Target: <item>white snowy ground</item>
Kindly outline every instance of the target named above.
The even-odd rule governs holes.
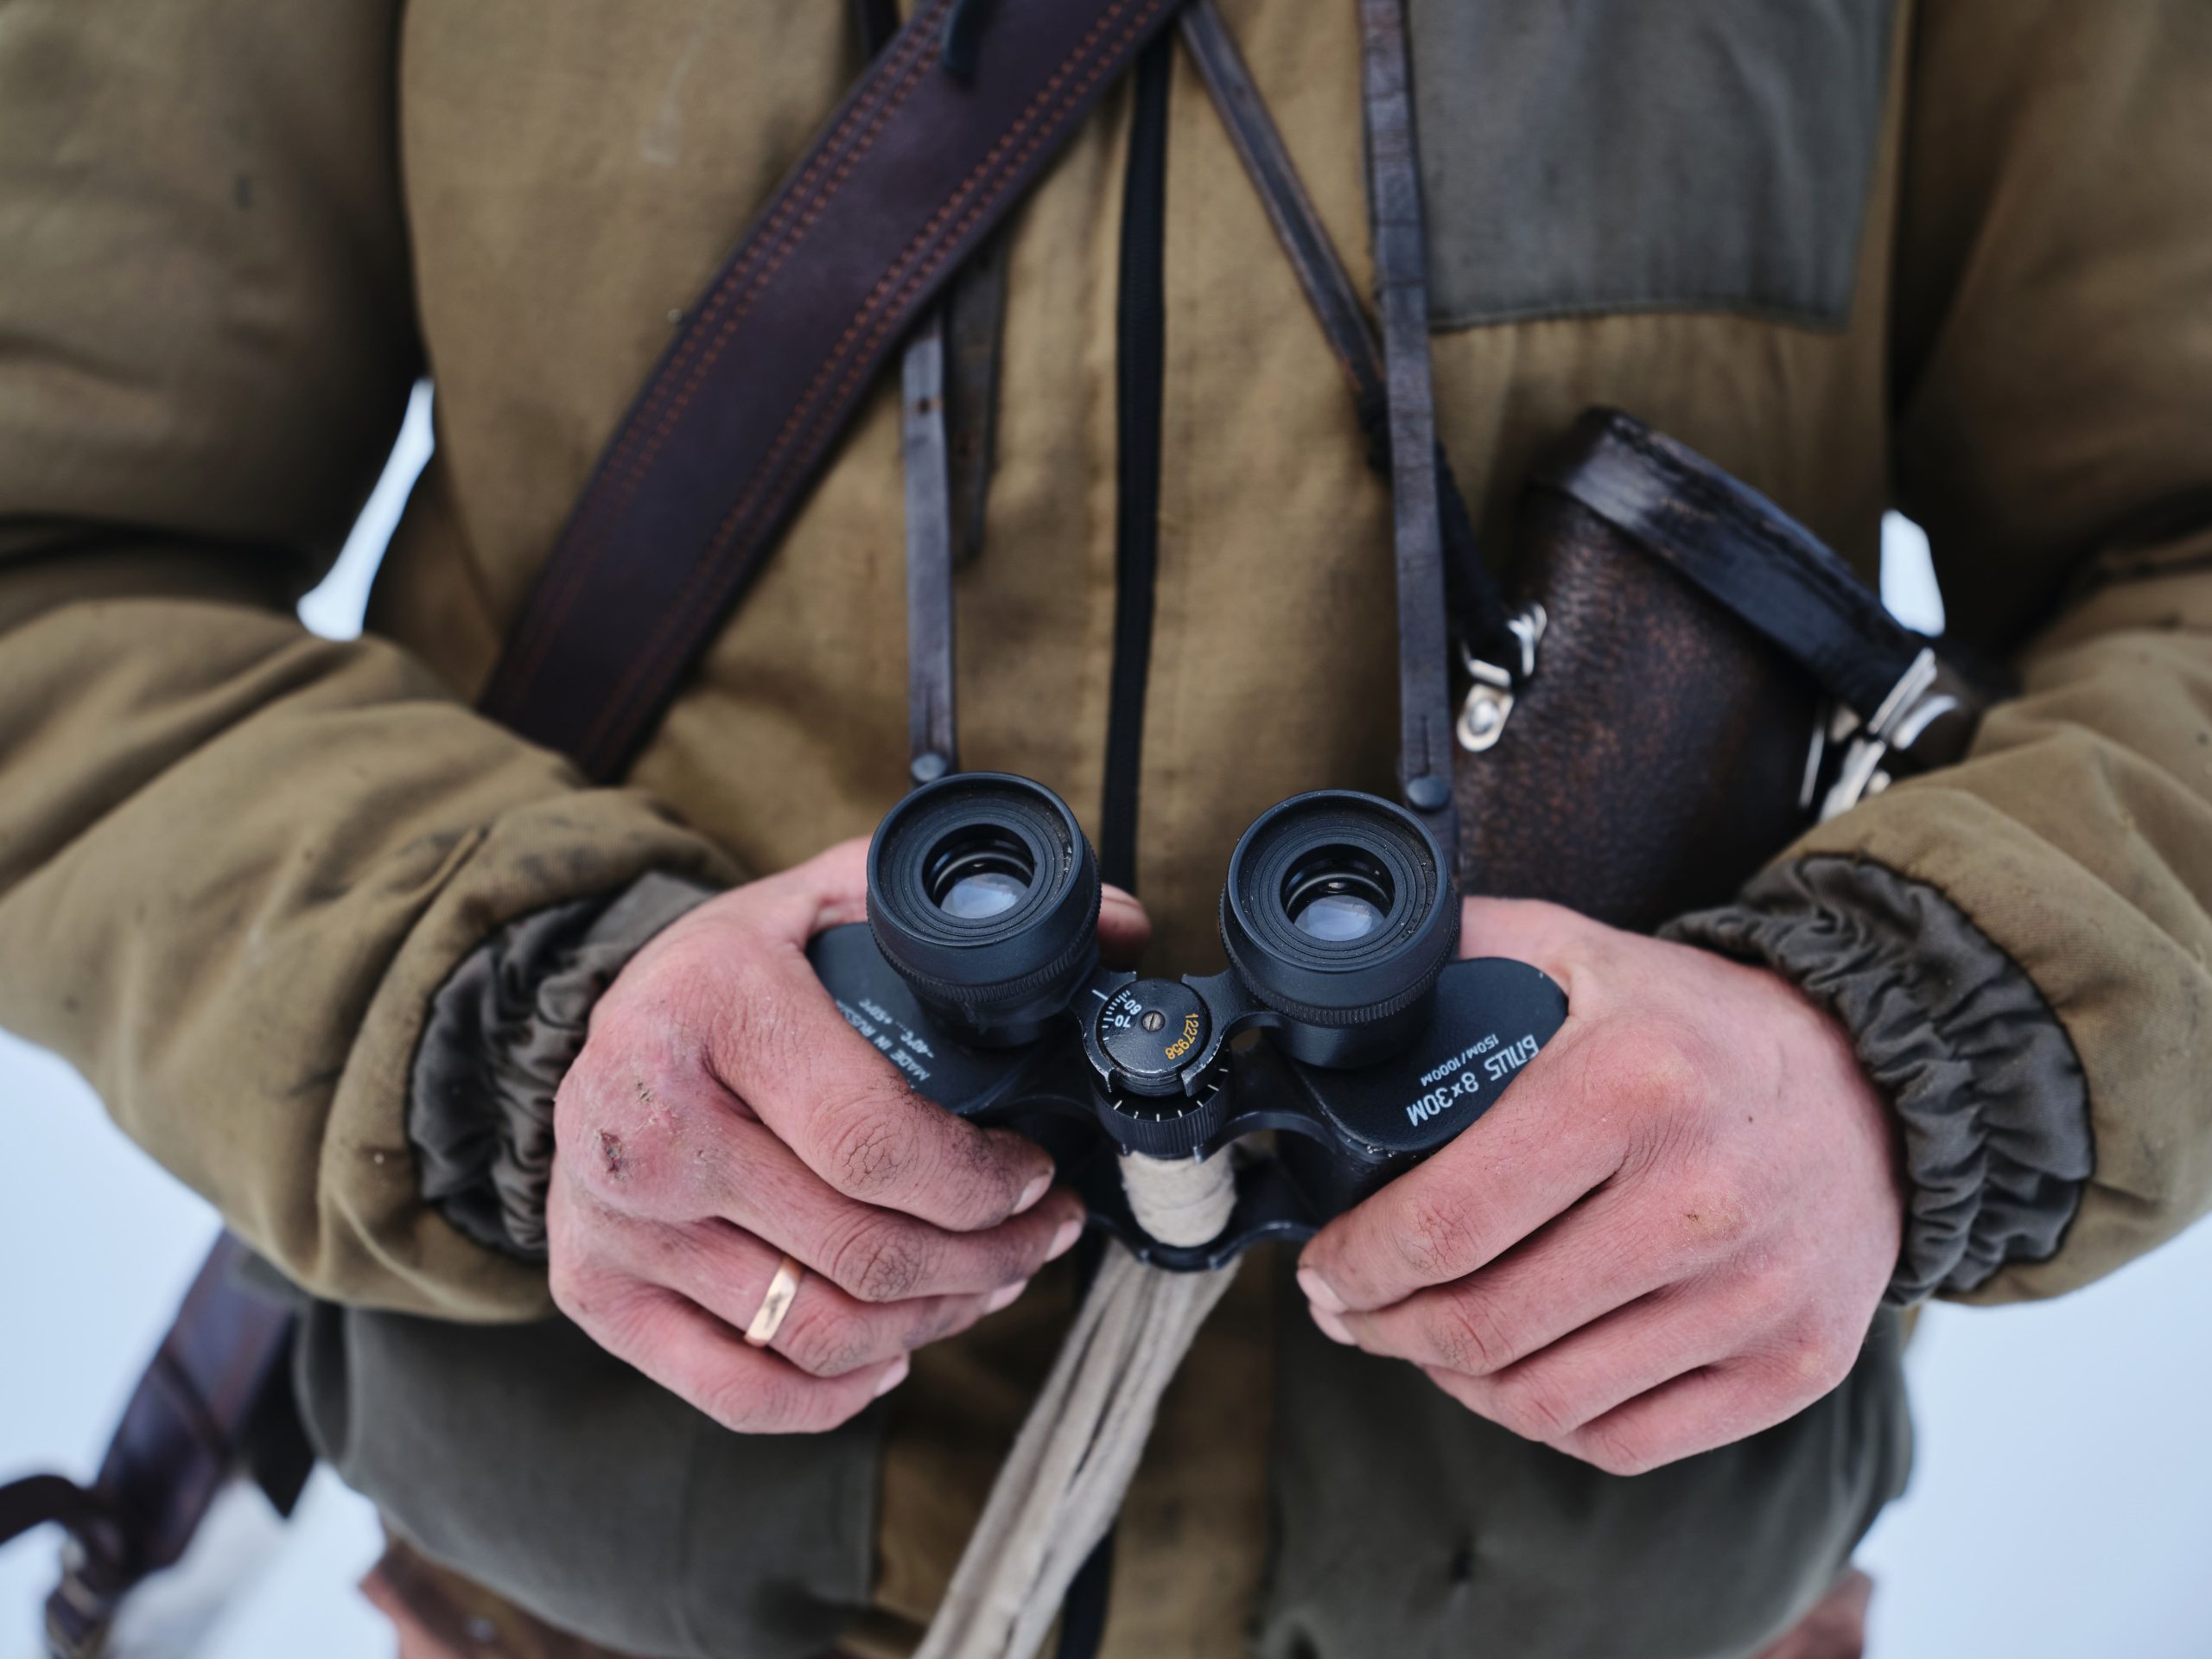
[[[1989,1313],[1942,1306],[1929,1311],[1910,1357],[1921,1435],[1913,1491],[1883,1518],[1861,1554],[1878,1580],[1872,1650],[1877,1659],[2075,1659],[2105,1653],[2135,1659],[2205,1659],[2212,1646],[2212,1437],[2204,1381],[2212,1360],[2212,1226],[2084,1292],[2050,1305]],[[0,1034],[0,1478],[44,1465],[88,1476],[124,1395],[214,1231],[213,1213],[128,1146],[74,1074],[52,1058]],[[259,1579],[197,1649],[207,1659],[387,1659],[390,1634],[351,1588],[378,1551],[374,1516],[325,1471]],[[302,608],[310,626],[334,635],[355,632],[370,574],[429,442],[427,398],[419,396],[392,465],[334,575]],[[52,1542],[32,1538],[0,1554],[0,1659],[35,1659],[37,1606],[51,1573]],[[1885,550],[1885,597],[1916,626],[1941,626],[1923,537],[1893,518]]]

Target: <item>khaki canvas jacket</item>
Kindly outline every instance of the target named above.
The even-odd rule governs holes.
[[[331,1298],[474,1321],[545,1312],[543,1268],[477,1243],[423,1200],[405,1122],[410,1069],[438,988],[507,924],[664,872],[721,885],[868,830],[904,786],[902,501],[893,391],[880,387],[738,616],[620,788],[594,788],[469,706],[599,449],[686,307],[858,69],[844,6],[760,1],[204,0],[92,9],[75,0],[0,3],[0,1022],[76,1063],[130,1135],[302,1285]],[[1491,546],[1504,545],[1529,459],[1590,404],[1625,407],[1766,492],[1873,577],[1882,512],[1897,505],[1929,529],[1954,640],[2017,666],[2023,683],[1961,766],[1885,792],[1808,836],[1783,868],[1833,857],[1941,897],[2031,990],[2075,1067],[2094,1147],[2056,1252],[2005,1262],[1971,1293],[1992,1301],[2055,1294],[2102,1274],[2186,1226],[2212,1198],[2212,12],[2187,0],[1967,0],[1700,8],[1459,9],[1414,5],[1440,434]],[[1160,545],[1139,793],[1139,877],[1164,969],[1203,971],[1228,849],[1260,810],[1306,787],[1389,787],[1395,708],[1389,505],[1328,351],[1194,72],[1179,59],[1170,98]],[[1012,221],[997,450],[982,557],[958,577],[964,757],[1046,781],[1097,826],[1115,628],[1115,304],[1128,90],[1110,96]],[[1367,277],[1354,9],[1229,0],[1224,8],[1337,244]],[[925,1612],[1020,1395],[990,1379],[990,1328],[918,1365],[907,1413],[968,1414],[886,1472],[887,1533],[934,1541],[885,1554],[886,1604]],[[385,559],[361,640],[312,639],[290,608],[333,559],[421,375],[435,382],[437,447]],[[1265,1317],[1248,1310],[1194,1366],[1162,1434],[1232,1432],[1266,1355]],[[1257,1476],[1195,1502],[1224,1536],[1261,1534]],[[1211,1614],[1233,1628],[1241,1588],[1232,1560]]]

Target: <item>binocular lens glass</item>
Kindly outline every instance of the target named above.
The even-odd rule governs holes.
[[[1028,891],[1035,878],[1034,861],[1020,839],[993,826],[981,825],[955,832],[933,848],[927,861],[925,885],[931,901],[947,915],[962,919],[983,919],[1013,908]]]
[[[1293,797],[1255,819],[1232,855],[1222,906],[1223,944],[1231,963],[1254,996],[1287,1019],[1275,1039],[1292,1057],[1321,1067],[1363,1065],[1404,1041],[1426,1014],[1430,995],[1457,942],[1459,905],[1438,847],[1421,821],[1394,803],[1352,791],[1325,791]]]
[[[1376,860],[1351,847],[1335,846],[1320,849],[1293,868],[1284,884],[1282,899],[1285,912],[1297,930],[1316,939],[1333,943],[1361,939],[1382,925],[1395,903],[1394,889],[1388,873]]]
[[[1039,784],[1008,774],[953,773],[913,791],[886,816],[870,846],[868,917],[879,950],[922,1002],[967,1042],[997,1047],[1033,1040],[1097,963],[1096,925],[1101,893],[1095,856],[1065,803]]]

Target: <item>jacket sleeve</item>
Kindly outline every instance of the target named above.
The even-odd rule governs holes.
[[[13,0],[0,16],[0,1022],[73,1061],[130,1134],[299,1284],[336,1299],[460,1318],[525,1317],[545,1307],[542,1271],[468,1238],[423,1200],[405,1122],[410,1071],[434,993],[485,940],[522,916],[627,888],[656,869],[720,883],[731,876],[717,850],[632,792],[588,788],[564,764],[479,717],[422,664],[384,640],[332,644],[305,634],[290,607],[327,565],[385,454],[418,366],[396,177],[393,0],[269,0],[102,9],[68,0]]]
[[[1898,502],[1929,531],[1954,641],[2017,664],[2023,694],[1993,710],[1965,763],[1882,793],[1809,835],[1725,923],[1693,918],[1692,935],[1782,965],[1853,1021],[1862,1055],[1899,1096],[1916,1194],[1904,1279],[1988,1302],[2052,1294],[2094,1280],[2177,1233],[2212,1203],[2212,10],[2186,0],[2091,7],[2056,0],[1928,0],[1916,22],[1893,323]]]

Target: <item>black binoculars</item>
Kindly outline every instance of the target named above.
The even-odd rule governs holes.
[[[1042,785],[1004,773],[952,774],[912,791],[875,830],[868,862],[868,922],[828,929],[809,948],[817,972],[848,1020],[931,1100],[963,1117],[1029,1134],[1046,1148],[1099,1225],[1152,1265],[1180,1271],[1216,1268],[1265,1236],[1302,1237],[1451,1140],[1484,1112],[1565,1020],[1564,993],[1537,968],[1503,958],[1456,960],[1460,911],[1450,870],[1420,820],[1392,803],[1356,791],[1319,791],[1281,802],[1249,828],[1232,853],[1219,916],[1229,969],[1205,978],[1145,978],[1102,967],[1096,933],[1102,892],[1096,855],[1067,805]],[[1275,1151],[1236,1166],[1233,1209],[1205,1243],[1164,1240],[1140,1219],[1126,1176],[1131,1161],[1205,1162],[1243,1137],[1274,1130]]]

